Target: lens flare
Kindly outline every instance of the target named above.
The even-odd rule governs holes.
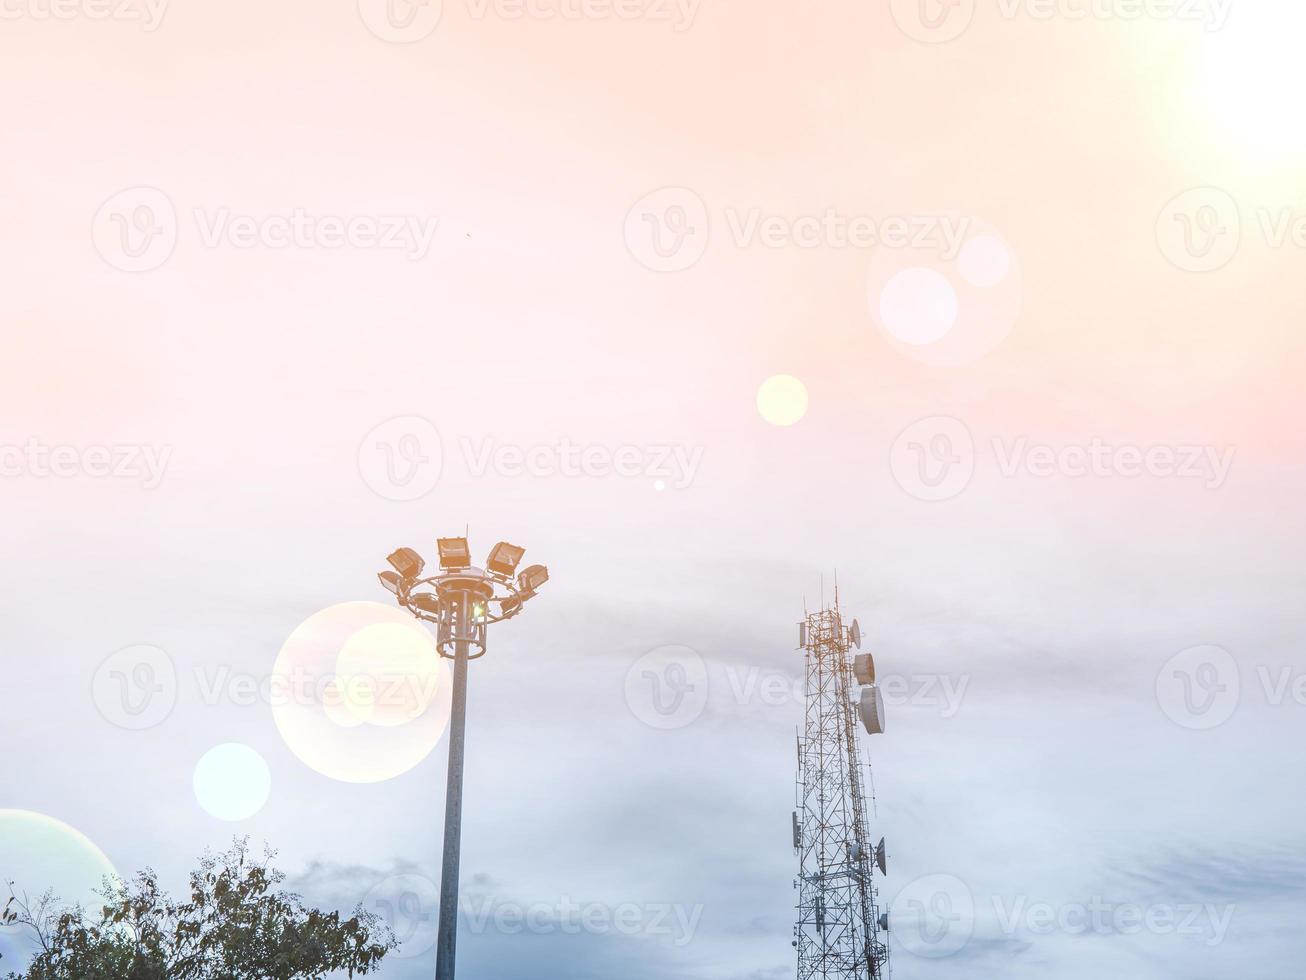
[[[98,893],[105,878],[117,878],[117,872],[105,854],[82,833],[55,818],[31,811],[4,809],[0,811],[0,905],[9,898],[9,882],[20,899],[24,895],[34,900],[47,891],[52,892],[62,906],[82,905],[88,909],[97,909],[102,903]],[[22,971],[36,950],[35,942],[24,927],[0,927],[0,972]]]
[[[197,800],[206,812],[220,820],[234,822],[245,820],[257,814],[267,802],[271,788],[271,774],[267,763],[257,751],[243,744],[227,743],[209,750],[197,763],[193,777],[193,787]]]
[[[1235,150],[1241,150],[1268,160],[1299,160],[1306,151],[1306,130],[1299,123],[1303,70],[1299,49],[1306,26],[1306,6],[1299,0],[1259,0],[1255,3],[1240,4],[1220,30],[1209,32],[1205,39],[1203,108],[1223,127]]]
[[[788,375],[777,375],[766,380],[759,388],[756,399],[758,411],[764,420],[776,426],[790,426],[801,420],[807,412],[809,399],[807,388],[799,378]]]
[[[450,682],[447,664],[439,657],[429,630],[403,610],[373,602],[351,602],[330,607],[311,616],[293,632],[279,652],[274,669],[278,694],[273,700],[273,715],[280,734],[293,753],[310,768],[330,778],[349,783],[373,783],[395,778],[420,764],[438,744],[447,726],[450,708]]]
[[[1023,282],[1015,251],[996,231],[976,219],[956,219],[965,232],[956,242],[945,237],[904,248],[877,248],[871,257],[867,299],[873,318],[896,349],[913,358],[934,365],[961,365],[977,360],[1000,346],[1015,325],[1023,299]]]

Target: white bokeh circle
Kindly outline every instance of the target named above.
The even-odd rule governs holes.
[[[113,864],[101,849],[80,831],[54,817],[28,810],[0,809],[0,907],[9,897],[8,884],[12,883],[15,893],[35,899],[49,890],[65,904],[95,909],[103,904],[100,892],[106,879],[113,881],[119,877]],[[0,925],[0,969],[22,973],[28,958],[38,950],[26,927]]]
[[[786,427],[797,423],[806,415],[809,405],[809,396],[807,388],[801,380],[791,375],[777,375],[769,378],[760,385],[756,397],[757,409],[762,418],[770,424],[780,427]]]
[[[214,747],[205,753],[196,764],[193,775],[193,788],[197,801],[206,812],[217,819],[229,822],[239,822],[253,817],[265,806],[271,791],[271,773],[268,764],[258,752],[249,746],[237,743],[226,743]]]
[[[1001,284],[1010,273],[1011,255],[1005,243],[993,235],[979,235],[967,241],[960,250],[957,263],[959,273],[966,282],[981,288],[992,288]]]
[[[389,780],[414,768],[428,756],[442,738],[449,720],[451,684],[447,662],[439,657],[429,630],[405,610],[375,602],[349,602],[329,607],[308,618],[286,639],[274,666],[273,718],[283,739],[297,757],[315,771],[345,783],[371,783]]]
[[[956,292],[946,277],[934,269],[919,267],[913,267],[897,272],[884,286],[879,295],[879,310],[881,322],[893,337],[906,344],[920,345],[933,343],[944,338],[957,323],[958,303]]]
[[[871,317],[889,343],[904,355],[932,365],[951,366],[967,364],[985,356],[1002,344],[1017,323],[1024,295],[1023,277],[1018,255],[1010,243],[987,223],[962,215],[920,215],[922,233],[900,248],[882,243],[870,254],[866,295]]]

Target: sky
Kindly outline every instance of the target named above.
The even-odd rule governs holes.
[[[1306,667],[1301,641],[1305,213],[1301,4],[1287,0],[843,0],[812,6],[760,0],[228,0],[0,0],[0,269],[0,483],[6,560],[0,564],[0,716],[6,749],[0,803],[0,880],[85,901],[102,875],[154,867],[176,889],[202,853],[243,837],[267,844],[306,902],[381,914],[403,942],[379,977],[431,977],[447,751],[448,669],[374,576],[400,545],[434,558],[436,537],[468,533],[477,556],[506,539],[549,568],[550,582],[471,667],[459,967],[474,977],[777,980],[794,974],[794,733],[802,718],[796,622],[838,594],[878,662],[888,730],[863,742],[873,768],[872,838],[887,838],[888,874],[876,880],[896,978],[1286,977],[1303,959]],[[376,672],[412,681],[393,699],[327,698],[327,687]],[[22,937],[0,932],[0,969],[22,967]]]

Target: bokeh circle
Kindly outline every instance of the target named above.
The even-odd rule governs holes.
[[[244,744],[228,743],[216,746],[204,754],[196,765],[193,776],[193,787],[197,800],[204,810],[219,820],[234,822],[246,820],[258,813],[267,802],[271,789],[271,774],[267,763],[257,751]]]
[[[98,909],[102,903],[99,893],[106,879],[116,879],[118,874],[111,861],[98,846],[78,830],[50,816],[28,810],[0,809],[0,906],[10,897],[10,883],[17,897],[34,901],[49,890],[57,900],[60,909],[80,905],[89,910]],[[21,926],[0,927],[0,974],[23,970],[37,948],[29,931]]]
[[[762,418],[770,424],[781,427],[791,426],[801,420],[807,414],[809,403],[809,396],[807,388],[801,380],[791,375],[776,375],[765,380],[759,387],[756,398],[757,409]]]
[[[348,602],[329,607],[308,618],[287,638],[273,668],[273,716],[280,734],[293,753],[309,767],[330,778],[349,783],[375,783],[395,778],[420,764],[440,742],[449,721],[451,682],[447,664],[438,654],[429,630],[404,610],[374,602]]]
[[[1002,344],[1016,324],[1023,301],[1023,280],[1018,256],[1010,243],[990,226],[972,217],[938,216],[926,227],[934,229],[905,247],[877,246],[870,259],[867,300],[870,312],[882,335],[899,351],[919,361],[940,366],[964,365],[983,357]]]

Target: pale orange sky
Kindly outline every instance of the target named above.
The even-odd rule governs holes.
[[[648,648],[686,643],[712,663],[792,671],[790,624],[837,566],[846,600],[900,672],[969,673],[978,691],[954,720],[903,705],[901,727],[875,745],[884,821],[900,837],[903,874],[952,869],[983,890],[1129,888],[1106,858],[1112,833],[1152,858],[1166,846],[1236,847],[1249,868],[1295,843],[1304,808],[1290,745],[1301,706],[1251,707],[1214,733],[1175,729],[1158,713],[1153,684],[1167,657],[1201,642],[1232,650],[1249,700],[1259,666],[1300,665],[1301,425],[1306,248],[1301,126],[1300,3],[1235,0],[1224,23],[1118,15],[1132,0],[1053,5],[995,0],[920,9],[971,20],[943,44],[909,37],[912,3],[700,0],[681,30],[674,19],[544,19],[448,0],[430,36],[398,45],[369,32],[357,0],[171,2],[159,23],[41,18],[44,0],[10,0],[0,24],[0,282],[0,446],[146,446],[169,452],[161,481],[6,473],[5,731],[38,735],[0,805],[49,813],[89,836],[120,866],[180,863],[232,830],[197,810],[188,785],[195,759],[218,742],[246,741],[269,759],[270,808],[236,830],[283,839],[290,862],[439,863],[427,839],[444,746],[411,774],[366,790],[325,782],[281,742],[270,714],[192,708],[187,724],[135,736],[106,727],[83,692],[104,656],[135,643],[159,644],[181,665],[268,670],[289,633],[319,609],[378,596],[372,576],[390,550],[470,526],[478,547],[518,538],[556,574],[547,602],[512,624],[472,685],[487,760],[516,773],[526,740],[541,748],[519,798],[487,805],[468,845],[505,848],[472,867],[520,889],[622,894],[610,860],[564,843],[546,863],[519,829],[534,814],[551,832],[631,848],[612,828],[641,827],[630,888],[708,903],[703,939],[649,966],[704,978],[788,976],[786,813],[795,707],[726,709],[678,737],[642,730],[620,701],[623,672]],[[967,285],[958,262],[933,250],[739,241],[750,214],[791,224],[830,213],[842,220],[952,219],[1001,242],[1011,270],[998,286]],[[1222,478],[1003,473],[1014,446],[1086,447],[1096,440],[1122,447],[1194,447],[1229,456]],[[417,415],[437,430],[443,472],[417,501],[388,500],[361,457],[376,426]],[[878,293],[896,274],[929,267],[956,289],[956,326],[936,345],[895,341],[883,325]],[[230,223],[295,215],[344,221],[399,219],[414,248],[235,245]],[[915,423],[955,419],[974,442],[974,477],[934,503],[901,477],[934,442],[902,443]],[[670,187],[672,202],[702,202],[701,256],[677,272],[649,268],[637,202]],[[638,474],[513,474],[477,455],[567,442],[610,454],[632,447]],[[1080,968],[1167,977],[1161,946],[1115,947],[1094,962],[1051,940],[1025,966],[1069,978]],[[172,253],[140,272],[112,244],[141,201],[162,197],[177,238]],[[758,415],[758,387],[776,374],[798,377],[810,399],[801,420],[778,428]],[[1185,219],[1201,230],[1213,216],[1235,249],[1218,269],[1188,271],[1218,253],[1178,253]],[[1267,970],[1291,942],[1250,894],[1243,936],[1273,933]],[[1176,964],[1236,961],[1240,946],[1173,952]],[[356,834],[357,814],[397,814],[394,833]],[[662,446],[695,461],[666,477],[648,469]],[[1059,842],[1079,836],[1099,849],[1056,865]],[[70,789],[84,782],[112,801],[92,809]],[[664,863],[695,825],[713,834]],[[952,345],[972,328],[984,342],[964,357]],[[898,978],[936,974],[903,955]],[[125,758],[133,775],[125,789],[107,781]],[[949,961],[952,977],[999,960]],[[483,961],[486,976],[514,976],[515,965]],[[718,786],[708,760],[734,760]],[[309,804],[322,825],[298,834]],[[907,319],[928,305],[908,289]],[[643,792],[660,805],[631,814]]]

